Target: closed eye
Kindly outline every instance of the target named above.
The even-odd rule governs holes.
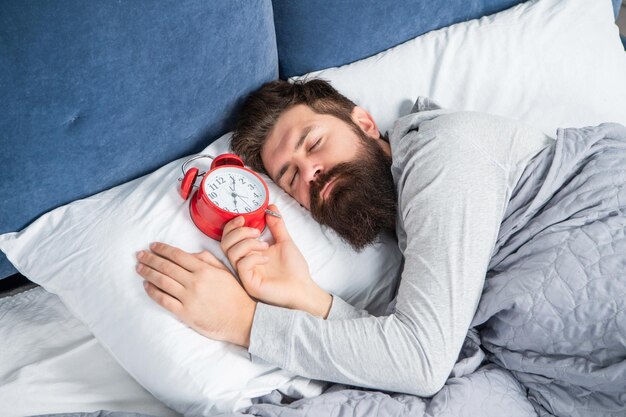
[[[319,143],[320,144],[322,140],[320,137],[309,149],[309,151],[311,151],[318,147]],[[298,173],[298,172],[297,168],[294,172],[294,174],[290,182],[289,181],[289,186],[292,187]]]
[[[297,168],[294,172],[294,174],[289,184],[290,187],[293,186],[294,181],[298,172]]]
[[[322,138],[318,139],[315,143],[309,150],[310,151],[316,148],[320,144],[321,140],[321,139]]]

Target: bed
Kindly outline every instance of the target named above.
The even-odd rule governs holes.
[[[382,415],[386,416],[533,415],[626,415],[626,398],[618,391],[626,377],[625,363],[616,364],[611,375],[616,389],[600,407],[593,403],[593,388],[577,392],[580,402],[542,395],[542,378],[531,378],[497,350],[497,338],[480,330],[501,300],[486,288],[485,299],[445,388],[431,399],[315,381],[269,364],[252,364],[244,349],[204,339],[147,299],[132,268],[132,254],[154,240],[164,240],[191,251],[210,250],[227,263],[217,244],[199,233],[189,218],[188,204],[177,194],[182,165],[191,155],[228,153],[230,135],[241,101],[250,92],[273,79],[323,78],[374,115],[382,131],[389,131],[398,117],[407,114],[420,95],[454,110],[476,110],[515,118],[535,126],[556,139],[558,128],[580,128],[611,122],[626,125],[626,44],[614,23],[621,1],[548,0],[404,1],[397,2],[345,1],[334,2],[273,0],[214,2],[190,0],[178,2],[121,1],[104,3],[7,1],[0,12],[1,173],[0,250],[0,416],[68,414],[102,416],[229,416]],[[354,252],[332,233],[316,225],[299,205],[268,180],[272,199],[282,210],[318,284],[358,307],[382,316],[392,308],[403,261],[394,236],[387,236],[361,253]],[[616,343],[626,350],[626,320],[618,305],[614,315]]]

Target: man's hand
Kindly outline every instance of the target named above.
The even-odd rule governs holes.
[[[288,308],[306,311],[311,314],[325,318],[328,314],[332,300],[332,296],[321,289],[311,278],[307,262],[291,238],[282,219],[266,214],[266,222],[274,238],[276,243],[270,246],[265,242],[261,242],[256,239],[260,234],[259,230],[253,228],[243,227],[243,217],[238,217],[233,219],[225,225],[221,245],[222,249],[237,272],[242,283],[247,292],[254,297],[266,303]],[[269,209],[278,212],[276,205],[270,205]]]
[[[245,291],[226,266],[210,253],[205,251],[195,254],[191,254],[163,243],[155,243],[150,246],[152,252],[140,251],[137,255],[137,272],[145,279],[144,286],[147,293],[154,301],[174,314],[182,321],[201,334],[209,338],[229,342],[248,347],[256,303]]]

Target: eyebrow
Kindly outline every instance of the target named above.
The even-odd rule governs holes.
[[[300,137],[294,148],[295,153],[303,144],[306,138],[310,131],[317,127],[316,125],[310,125],[305,127],[302,132]],[[287,171],[289,167],[289,162],[286,162],[281,168],[276,178],[275,183],[279,184],[282,177]]]

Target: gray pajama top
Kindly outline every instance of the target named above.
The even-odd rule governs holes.
[[[487,269],[509,198],[528,161],[554,140],[542,132],[514,120],[475,112],[454,112],[442,109],[422,96],[416,102],[412,113],[397,120],[390,135],[392,172],[398,195],[397,232],[399,246],[404,258],[404,265],[396,298],[389,315],[377,317],[356,309],[335,295],[327,320],[303,312],[257,303],[248,350],[253,362],[261,359],[305,377],[357,386],[424,396],[434,395],[444,384],[457,359],[480,298]]]

